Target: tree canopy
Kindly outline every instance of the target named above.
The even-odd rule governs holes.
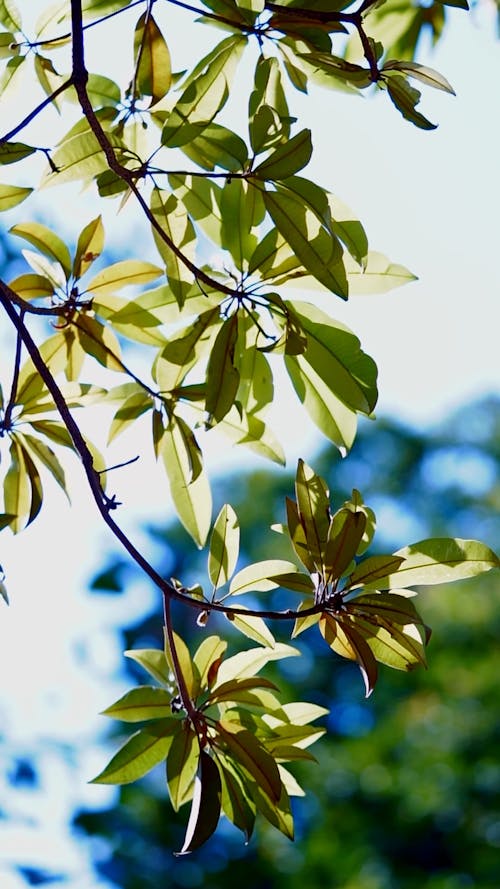
[[[291,112],[291,94],[318,85],[351,93],[382,90],[408,123],[426,131],[436,127],[419,111],[420,85],[454,93],[446,77],[414,60],[422,32],[440,38],[449,5],[467,8],[465,0],[421,6],[396,2],[266,2],[262,0],[206,0],[198,5],[156,0],[73,0],[46,9],[32,28],[25,28],[23,4],[0,1],[1,101],[17,86],[37,81],[45,97],[0,138],[0,165],[13,168],[12,182],[0,185],[0,209],[14,209],[48,189],[82,183],[103,201],[134,202],[139,222],[156,248],[157,263],[128,254],[107,262],[102,214],[88,220],[73,245],[40,221],[16,221],[9,232],[28,245],[22,252],[29,269],[0,285],[3,322],[11,331],[11,373],[0,391],[3,487],[0,527],[18,534],[42,512],[47,474],[66,492],[66,473],[59,454],[65,448],[77,454],[101,519],[163,599],[164,646],[125,652],[144,670],[144,681],[106,709],[106,714],[136,729],[94,782],[131,783],[165,760],[171,807],[191,806],[187,829],[178,855],[198,849],[216,830],[222,812],[249,840],[258,813],[289,838],[294,836],[290,797],[303,792],[287,764],[312,758],[307,748],[325,732],[316,722],[327,711],[317,704],[281,700],[276,684],[261,672],[272,662],[300,654],[289,640],[317,630],[334,654],[358,664],[368,697],[377,682],[379,662],[405,672],[425,665],[430,630],[414,604],[414,588],[471,578],[500,565],[491,547],[475,539],[431,537],[389,551],[374,551],[376,515],[356,486],[342,499],[304,459],[298,461],[293,492],[271,529],[287,542],[288,558],[269,556],[241,565],[239,518],[229,502],[213,517],[211,489],[197,430],[220,429],[230,439],[279,464],[284,461],[283,448],[265,418],[275,397],[275,367],[281,361],[306,416],[344,456],[354,444],[359,416],[372,417],[377,400],[377,367],[354,333],[303,293],[317,289],[344,300],[356,294],[383,292],[415,278],[407,268],[370,249],[363,225],[340,198],[303,173],[308,167],[314,177],[313,142],[323,137],[303,127]],[[82,416],[97,405],[110,408],[108,443],[148,418],[150,447],[168,480],[172,504],[196,547],[207,547],[205,570],[195,578],[165,578],[115,518],[121,506],[109,463],[92,442]],[[129,25],[126,76],[88,70],[87,43],[103,23],[122,17]],[[194,15],[210,35],[211,49],[191,66],[168,37],[168,11],[173,6],[186,10],[186,36]],[[39,145],[33,127],[56,108],[68,129]],[[228,655],[226,634],[209,629],[215,612],[244,637],[236,653]],[[189,647],[176,622],[179,607],[203,630],[199,644]],[[245,97],[231,89],[242,64],[253,66]],[[284,607],[269,607],[269,592],[288,591]],[[245,127],[231,128],[246,107]],[[124,62],[120,52],[105,65]],[[288,642],[278,637],[286,625]]]

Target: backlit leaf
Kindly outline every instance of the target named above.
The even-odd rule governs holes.
[[[265,592],[277,588],[279,584],[274,577],[299,571],[293,563],[288,561],[275,559],[261,561],[248,566],[237,573],[232,579],[229,590],[230,595],[241,595],[250,591]]]
[[[0,184],[0,212],[13,208],[23,201],[32,193],[33,189],[29,187],[24,187],[16,185],[12,185]]]
[[[151,96],[151,104],[158,102],[169,90],[171,83],[171,62],[169,49],[162,34],[149,10],[143,14],[137,23],[134,38],[134,47],[136,59],[135,86],[141,96]]]
[[[179,726],[179,720],[172,718],[162,720],[155,726],[150,726],[146,729],[142,729],[131,736],[100,774],[89,783],[104,784],[124,784],[133,782],[147,773],[156,765],[165,759],[169,750],[173,737]]]
[[[214,524],[211,536],[208,560],[208,570],[209,576],[215,590],[222,586],[227,582],[234,572],[239,552],[239,545],[240,533],[237,515],[229,504],[224,504]]]
[[[178,855],[187,854],[200,846],[213,834],[219,821],[221,804],[221,780],[218,768],[213,758],[205,751],[201,749],[200,753],[198,770],[195,778],[193,800],[185,837],[183,845]]]
[[[135,722],[158,719],[171,716],[171,695],[163,689],[150,686],[139,686],[128,692],[117,701],[105,709],[102,714],[127,722]]]
[[[364,584],[367,588],[376,587],[380,589],[404,588],[421,585],[441,584],[475,576],[500,566],[500,558],[488,547],[480,541],[448,538],[433,538],[410,545],[399,550],[393,556],[404,559],[391,574]]]
[[[186,720],[174,737],[167,756],[167,777],[170,799],[175,812],[182,805],[193,783],[197,769],[200,750],[196,734]]]

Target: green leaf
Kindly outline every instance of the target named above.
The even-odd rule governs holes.
[[[154,767],[165,759],[172,743],[173,737],[179,726],[179,720],[172,718],[161,720],[157,725],[142,729],[131,736],[100,774],[89,783],[104,784],[123,784],[130,783],[142,777]]]
[[[360,633],[347,621],[342,621],[329,614],[322,614],[319,624],[320,630],[328,645],[340,656],[357,661],[365,684],[366,697],[370,696],[377,681],[378,671],[376,660],[368,644]]]
[[[219,754],[221,770],[222,790],[222,809],[227,818],[244,833],[247,843],[252,834],[255,820],[255,807],[248,788],[243,778],[234,767],[231,761]]]
[[[216,635],[212,635],[204,638],[193,657],[193,662],[198,671],[200,679],[200,691],[210,686],[209,678],[214,671],[214,665],[220,663],[227,648],[227,642]]]
[[[358,295],[376,293],[383,293],[417,279],[408,269],[401,265],[395,264],[382,254],[370,250],[364,269],[358,266],[353,261],[346,257],[346,267],[350,295]]]
[[[329,492],[323,479],[318,476],[303,460],[299,459],[297,469],[295,487],[299,519],[304,532],[307,549],[315,566],[321,573],[324,569],[324,559],[330,523]]]
[[[332,518],[328,534],[328,538],[325,555],[326,575],[328,581],[334,581],[341,577],[351,563],[358,550],[366,527],[366,517],[363,511],[341,508]]]
[[[277,802],[281,794],[281,780],[277,766],[274,760],[248,730],[237,724],[222,719],[216,724],[217,732],[217,742],[222,741],[231,758],[249,774],[263,790],[272,801]]]
[[[54,283],[44,276],[33,274],[26,274],[18,277],[9,282],[9,287],[22,297],[28,300],[39,297],[51,297],[54,293]]]
[[[260,644],[269,646],[275,648],[275,639],[264,620],[257,616],[237,614],[230,612],[226,612],[226,617],[234,627],[240,631],[244,635]],[[238,607],[243,608],[243,606]]]
[[[219,242],[221,221],[220,204],[222,190],[217,184],[207,178],[193,176],[185,174],[169,174],[169,185],[184,205],[191,217],[208,237],[215,242]]]
[[[100,215],[86,225],[78,237],[77,248],[73,262],[72,271],[73,276],[77,279],[83,276],[90,266],[101,254],[104,247],[104,229],[102,223],[102,217]]]
[[[169,239],[182,253],[189,260],[194,263],[195,257],[196,234],[185,207],[175,195],[154,188],[151,197],[151,212]],[[168,281],[181,309],[186,297],[193,284],[193,274],[182,260],[162,238],[153,227],[153,235],[157,249],[165,263]]]
[[[193,323],[183,330],[177,331],[176,337],[169,342],[159,354],[155,363],[154,372],[155,378],[161,391],[168,392],[179,386],[189,372],[206,354],[211,347],[217,331],[222,323],[218,306],[202,313]]]
[[[238,407],[233,406],[225,416],[223,420],[218,423],[216,428],[221,431],[233,442],[244,445],[256,453],[281,465],[285,465],[285,457],[282,447],[266,424],[259,417],[247,413],[243,410],[239,412]],[[203,408],[193,404],[192,407],[203,412]]]
[[[254,648],[242,651],[223,661],[219,668],[216,681],[213,686],[213,690],[220,688],[225,682],[236,679],[242,679],[255,676],[268,662],[292,656],[298,656],[300,652],[291,646],[277,642],[274,648],[266,647]]]
[[[403,117],[418,127],[425,130],[432,130],[438,126],[433,124],[421,114],[416,111],[416,106],[420,100],[421,93],[409,85],[405,78],[399,75],[391,75],[384,78],[390,98],[395,107],[399,110]]]
[[[252,172],[255,177],[264,180],[283,180],[295,174],[309,163],[312,153],[311,130],[304,129],[284,144],[279,145],[268,158],[259,164]]]
[[[249,691],[255,691],[255,689],[267,688],[277,689],[276,685],[269,680],[262,678],[258,678],[248,677],[250,678],[231,680],[221,685],[209,695],[207,702],[211,705],[217,704],[221,702],[237,702],[243,700],[247,700],[244,695]]]
[[[172,78],[171,73],[171,61],[169,49],[162,34],[149,10],[141,16],[136,25],[134,37],[134,47],[136,62],[134,85],[140,96],[151,96],[151,106],[162,99],[170,88]]]
[[[25,187],[14,185],[0,184],[0,212],[11,209],[19,204],[27,198],[32,193],[33,189],[29,187]]]
[[[208,416],[207,423],[210,425],[218,422],[224,418],[233,405],[235,400],[240,378],[239,371],[235,364],[235,349],[238,332],[238,317],[236,313],[225,321],[220,328],[213,344],[207,366],[206,383],[206,397],[205,408]]]
[[[200,750],[196,734],[186,720],[174,737],[167,758],[167,777],[169,793],[172,806],[175,812],[186,801],[197,771],[199,754]]]
[[[148,283],[156,279],[163,274],[162,269],[149,262],[138,260],[122,260],[106,267],[91,279],[83,293],[97,294],[98,298],[116,291],[128,286]]]
[[[419,80],[425,84],[432,87],[455,95],[455,92],[445,77],[433,69],[417,63],[408,61],[388,60],[383,66],[382,71],[393,70],[400,71],[409,76]]]
[[[30,243],[46,256],[55,261],[63,268],[67,279],[71,273],[72,267],[69,251],[65,243],[53,232],[49,228],[39,223],[30,222],[15,224],[8,232],[22,238]]]
[[[325,230],[314,213],[300,200],[291,193],[280,191],[271,192],[265,191],[264,196],[266,207],[273,221],[300,261],[311,275],[321,282],[328,290],[346,299],[348,295],[347,281],[342,260],[342,252],[338,239]]]
[[[205,750],[200,750],[199,765],[195,779],[193,800],[183,846],[178,855],[187,854],[200,846],[213,834],[219,821],[221,804],[221,780],[218,767],[210,755]]]
[[[81,313],[76,323],[79,343],[85,352],[95,358],[103,366],[113,371],[124,372],[124,368],[120,358],[121,351],[118,340],[109,326],[103,324],[96,319],[87,314]],[[72,378],[78,376],[79,370]]]
[[[220,511],[214,524],[211,536],[208,560],[208,572],[215,591],[229,580],[234,572],[238,557],[239,551],[240,530],[237,515],[229,504],[224,504]]]
[[[209,55],[199,63],[191,74],[186,87],[168,117],[162,132],[162,144],[172,148],[184,145],[201,134],[204,128],[211,122],[227,101],[230,87],[239,58],[246,44],[246,38],[240,35],[226,38]]]
[[[285,355],[285,365],[298,397],[313,421],[323,433],[329,439],[338,447],[343,450],[349,450],[353,443],[356,432],[356,413],[342,402],[331,388],[335,381],[326,382],[309,363],[303,355]]]
[[[192,447],[189,440],[189,429],[180,418],[173,416],[164,432],[161,443],[161,453],[169,481],[172,499],[180,520],[199,548],[203,547],[208,535],[211,522],[212,502],[209,484],[205,472],[201,472],[193,479]]]
[[[35,153],[36,148],[19,142],[0,142],[0,165],[6,165],[15,163]]]
[[[395,570],[389,574],[365,584],[368,589],[374,586],[381,589],[406,588],[411,586],[441,584],[472,577],[500,566],[500,558],[488,547],[480,541],[449,538],[431,538],[400,549],[393,556],[404,559]]]
[[[0,0],[0,22],[5,28],[14,30],[15,31],[22,31],[22,20],[20,12],[14,0]]]
[[[156,679],[161,683],[169,687],[172,686],[173,677],[163,650],[159,649],[139,649],[135,650],[128,650],[124,652],[125,656],[137,662]]]
[[[63,141],[51,155],[52,161],[57,170],[56,173],[49,168],[42,178],[39,188],[55,185],[59,185],[81,179],[86,180],[94,177],[108,169],[108,163],[103,151],[94,133],[86,131],[82,133],[78,133]],[[116,150],[124,147],[120,137],[108,132],[106,137],[111,147]]]
[[[13,438],[10,447],[10,455],[11,463],[3,481],[4,495],[4,509],[7,514],[11,514],[14,518],[10,524],[11,529],[15,535],[20,532],[31,509],[32,495],[31,485],[23,450]]]
[[[152,408],[152,401],[149,395],[143,389],[126,398],[113,417],[108,436],[108,444],[129,427],[141,416],[148,410]]]
[[[255,229],[263,221],[265,214],[265,208],[260,191],[249,186],[248,182],[240,178],[227,181],[222,191],[220,204],[221,216],[221,227],[220,232],[221,246],[229,251],[238,270],[244,273],[258,242],[258,237]]]
[[[219,124],[212,122],[205,125],[201,133],[181,146],[182,152],[204,170],[212,171],[217,167],[234,173],[241,172],[247,166],[248,158],[248,150],[244,141],[233,131]]]
[[[274,578],[284,575],[291,574],[298,571],[297,567],[291,562],[279,559],[273,560],[265,560],[250,565],[244,568],[240,571],[232,578],[229,590],[229,595],[241,595],[250,591],[265,592],[277,588],[281,584]]]
[[[358,564],[349,578],[349,588],[354,588],[360,585],[372,584],[379,579],[389,575],[399,567],[405,559],[392,555],[377,555],[366,558]]]
[[[53,450],[37,438],[27,433],[21,434],[17,432],[17,436],[21,442],[24,448],[30,455],[35,462],[38,462],[49,471],[62,490],[67,494],[65,475],[64,470]]]
[[[150,686],[140,686],[128,692],[117,701],[105,709],[101,714],[126,722],[135,722],[158,719],[171,716],[171,695],[163,689]]]

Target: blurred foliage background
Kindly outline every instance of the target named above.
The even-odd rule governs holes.
[[[158,887],[266,887],[358,889],[498,889],[500,868],[500,718],[498,700],[500,605],[499,579],[494,573],[449,587],[432,587],[420,596],[419,608],[433,629],[427,670],[409,674],[383,669],[374,695],[366,702],[358,669],[334,657],[314,629],[296,640],[304,655],[281,663],[271,674],[282,690],[298,685],[300,698],[329,707],[328,734],[313,748],[319,765],[303,764],[294,770],[308,794],[295,802],[296,844],[262,824],[247,849],[239,833],[229,823],[197,854],[176,860],[171,851],[180,848],[185,818],[174,816],[168,803],[161,768],[139,783],[121,788],[118,805],[102,812],[77,811],[72,824],[80,836],[93,837],[96,871],[120,889],[152,889]],[[437,428],[424,433],[387,418],[363,425],[350,457],[343,462],[332,448],[323,449],[310,463],[328,482],[339,504],[351,493],[345,484],[355,485],[378,516],[377,546],[385,551],[433,535],[475,537],[495,547],[500,539],[500,399],[491,399],[465,407]],[[267,552],[261,529],[283,517],[285,495],[293,492],[293,475],[258,470],[220,478],[216,485],[216,509],[229,489],[242,526],[241,564],[268,557],[290,557],[286,541],[276,536],[276,548]],[[181,527],[148,529],[165,558],[162,570],[188,584],[204,578],[206,554],[196,552]],[[161,611],[120,630],[126,648],[161,645]],[[91,589],[116,595],[131,581],[125,564],[112,558],[91,582]],[[201,635],[190,612],[176,615],[183,635]],[[266,601],[272,607],[285,607],[285,592],[276,590]],[[124,667],[141,683],[146,679],[131,662]],[[210,617],[209,631],[217,631],[217,618]]]

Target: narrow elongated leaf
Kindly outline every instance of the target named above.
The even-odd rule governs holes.
[[[262,645],[267,645],[274,649],[275,646],[275,639],[264,620],[259,617],[250,615],[234,614],[227,612],[226,617],[235,628],[239,630],[242,634]]]
[[[404,559],[392,573],[364,584],[368,589],[374,587],[381,589],[405,588],[417,585],[429,585],[445,583],[475,576],[500,566],[500,558],[488,547],[480,541],[449,538],[431,538],[400,549],[393,556]]]
[[[399,110],[403,117],[418,127],[425,130],[431,130],[435,129],[437,125],[433,124],[419,112],[416,111],[416,106],[420,101],[421,95],[419,91],[409,85],[405,78],[400,75],[386,76],[385,81],[390,98],[395,107]]]
[[[329,493],[324,481],[300,458],[297,469],[295,487],[299,519],[303,528],[307,547],[313,561],[318,570],[322,572],[324,568],[324,560],[330,522]]]
[[[220,235],[221,215],[220,211],[221,187],[207,178],[178,174],[169,174],[169,185],[184,205],[191,217],[203,231],[212,241],[217,242]]]
[[[165,346],[158,356],[154,370],[156,380],[161,391],[168,392],[179,386],[189,372],[208,352],[222,323],[218,306],[202,313],[193,323],[183,330],[178,331],[175,338]]]
[[[42,178],[39,188],[58,185],[81,179],[86,180],[94,177],[108,169],[108,163],[100,145],[93,133],[88,131],[75,134],[70,138],[62,142],[52,154],[52,161],[58,172],[53,172],[50,168]],[[123,146],[121,138],[111,133],[107,133],[107,138],[112,148],[119,151]]]
[[[132,735],[100,774],[89,783],[104,784],[123,784],[130,783],[143,776],[155,766],[166,758],[175,733],[178,729],[179,721],[173,718],[161,720],[156,726],[141,730]]]
[[[208,423],[218,422],[224,418],[234,404],[240,378],[239,371],[235,364],[235,349],[238,332],[238,319],[236,314],[224,321],[213,344],[208,362],[206,380],[206,401],[205,406],[208,417]]]
[[[208,561],[208,570],[209,576],[215,591],[227,582],[234,572],[239,553],[240,530],[237,515],[229,504],[224,504],[214,524],[210,541],[210,547]]]
[[[304,129],[287,142],[278,146],[269,157],[258,165],[253,171],[254,176],[263,180],[283,180],[295,174],[309,163],[312,153],[311,130]]]
[[[376,293],[383,293],[417,279],[408,269],[401,265],[393,263],[382,254],[370,250],[364,267],[357,266],[348,256],[345,261],[349,286],[350,295],[358,295]]]
[[[8,29],[12,29],[15,31],[21,31],[22,27],[22,19],[21,14],[14,0],[0,0],[0,22]]]
[[[171,717],[172,713],[171,706],[171,696],[166,690],[150,686],[140,686],[128,692],[117,701],[105,709],[102,714],[127,722],[136,722]]]
[[[244,568],[235,575],[232,579],[229,590],[230,595],[241,595],[250,591],[256,591],[265,592],[276,588],[280,585],[274,578],[281,575],[292,573],[298,571],[297,567],[292,563],[288,561],[275,559],[277,560],[266,560],[255,563]]]
[[[14,438],[9,449],[11,462],[4,479],[4,508],[6,513],[15,516],[9,526],[16,535],[21,530],[30,512],[31,504],[31,487],[30,480],[23,451]]]
[[[214,690],[218,688],[224,683],[231,680],[255,676],[269,661],[276,660],[292,656],[298,656],[300,652],[291,646],[277,642],[274,648],[266,648],[260,647],[238,652],[238,654],[224,660],[219,668],[216,681],[213,686]]]
[[[35,153],[36,149],[33,147],[20,142],[0,142],[0,165],[6,165],[15,163]]]
[[[149,9],[148,13],[144,13],[137,23],[134,36],[134,47],[136,59],[135,86],[141,96],[150,96],[152,105],[159,101],[167,93],[170,88],[172,77],[170,52],[163,36]]]
[[[195,248],[196,236],[194,228],[185,207],[174,194],[168,193],[154,188],[151,197],[151,210],[156,220],[171,242],[175,244],[192,263],[195,259]],[[157,231],[153,228],[153,235],[157,249],[165,263],[168,281],[181,309],[193,283],[193,274],[181,259],[161,237]]]
[[[241,726],[225,720],[217,722],[217,734],[232,757],[256,782],[273,801],[277,802],[281,794],[281,781],[276,763],[251,733]]]
[[[47,227],[39,223],[30,222],[16,224],[10,229],[10,233],[22,238],[30,243],[46,256],[55,261],[63,268],[67,279],[71,273],[72,267],[71,260],[68,248],[61,238]]]
[[[194,699],[196,691],[199,686],[199,678],[197,674],[197,669],[193,663],[188,647],[182,638],[174,631],[173,636],[176,654],[186,689],[191,699]],[[172,674],[175,673],[173,660],[167,633],[165,632],[165,655]]]
[[[107,267],[98,273],[86,286],[84,293],[97,294],[99,299],[104,295],[111,294],[127,286],[149,283],[163,274],[162,269],[151,263],[140,260],[122,260]]]
[[[387,60],[384,64],[382,71],[392,70],[401,71],[402,73],[419,80],[425,84],[432,87],[455,95],[455,92],[445,77],[433,69],[412,61]]]
[[[200,750],[197,735],[186,720],[174,737],[167,758],[167,777],[170,799],[175,812],[184,803],[194,780],[198,765]]]
[[[58,484],[68,497],[64,470],[53,450],[42,441],[34,436],[27,433],[20,435],[18,432],[18,437],[22,443],[23,447],[30,455],[35,462],[38,462],[48,470]]]
[[[28,300],[40,297],[49,297],[53,295],[55,290],[54,283],[46,277],[42,275],[30,274],[25,274],[18,277],[9,282],[9,286],[22,297]]]
[[[325,558],[327,579],[331,581],[340,578],[352,561],[357,552],[366,527],[366,517],[363,512],[342,508],[332,518],[328,534]]]
[[[158,681],[164,685],[171,686],[173,681],[172,674],[163,650],[159,649],[139,649],[135,650],[128,650],[124,652],[125,656],[137,662]]]
[[[233,131],[217,123],[212,122],[205,125],[200,133],[194,138],[182,145],[181,149],[184,154],[204,170],[212,171],[217,167],[230,172],[240,172],[244,170],[248,161],[248,150],[244,141]]]
[[[265,209],[261,193],[256,188],[251,188],[245,180],[238,178],[227,181],[221,193],[221,245],[230,252],[238,271],[245,271],[259,239],[254,229],[262,222],[265,215]]]
[[[209,683],[209,675],[213,664],[219,661],[223,656],[227,648],[227,642],[218,636],[213,635],[204,638],[193,657],[193,661],[198,671],[200,679],[200,689],[204,690]]]
[[[334,381],[325,381],[308,362],[304,355],[285,355],[285,365],[298,397],[313,421],[318,427],[336,446],[345,451],[349,450],[353,443],[356,432],[356,413],[342,402],[331,388],[335,385]]]
[[[342,250],[336,237],[328,233],[321,225],[315,214],[301,201],[291,194],[280,191],[273,192],[265,191],[264,196],[266,207],[273,221],[300,261],[312,276],[318,280],[330,291],[347,300],[348,286],[342,259]]]
[[[80,278],[89,268],[93,261],[99,257],[102,252],[104,245],[104,229],[102,223],[102,218],[100,215],[85,226],[78,238],[77,247],[73,263],[72,272],[75,278]]]
[[[113,371],[124,372],[124,368],[120,358],[121,351],[118,339],[108,325],[104,325],[94,318],[87,314],[81,313],[76,324],[78,335],[78,340],[85,352],[95,358],[103,366]],[[79,374],[79,369],[70,378],[77,378]]]
[[[187,85],[166,121],[162,134],[162,143],[170,148],[181,146],[193,139],[201,133],[206,125],[212,121],[228,99],[230,86],[238,60],[245,46],[246,38],[232,36],[222,41],[210,55],[211,59],[204,70],[201,62],[193,72]]]
[[[378,555],[366,558],[358,564],[349,579],[349,588],[354,588],[360,585],[365,585],[372,584],[380,578],[386,577],[396,570],[400,566],[403,561],[402,557],[391,555]]]
[[[219,821],[221,805],[221,780],[219,770],[213,758],[205,751],[201,749],[200,753],[198,770],[195,779],[194,792],[192,805],[183,846],[178,855],[183,855],[193,851],[200,846],[213,834]]]
[[[182,523],[195,542],[200,548],[204,545],[207,538],[211,522],[212,503],[210,488],[205,472],[199,472],[196,478],[193,478],[193,467],[189,443],[186,433],[186,427],[174,415],[163,435],[161,443],[161,453],[169,481],[172,499],[179,517]]]
[[[222,791],[222,797],[221,802],[222,810],[228,819],[245,834],[247,843],[252,834],[255,821],[255,807],[249,790],[242,775],[235,768],[231,761],[219,754],[218,755],[221,769]]]
[[[0,212],[11,209],[19,204],[27,198],[32,193],[33,189],[29,187],[24,187],[16,185],[12,185],[0,184]]]

